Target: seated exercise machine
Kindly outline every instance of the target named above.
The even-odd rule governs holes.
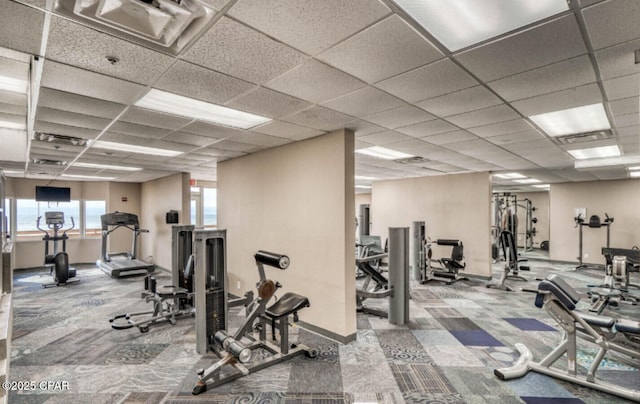
[[[310,305],[308,298],[291,292],[286,293],[274,303],[267,307],[277,289],[281,287],[279,283],[266,278],[264,265],[284,270],[288,268],[290,261],[288,256],[259,250],[254,256],[259,275],[259,281],[256,286],[258,296],[247,305],[248,313],[245,321],[233,335],[223,329],[219,328],[222,324],[216,314],[221,308],[207,305],[206,319],[214,330],[218,325],[218,330],[207,336],[207,350],[212,350],[220,359],[209,367],[198,371],[199,379],[192,391],[193,395],[202,394],[208,387],[215,387],[301,354],[315,358],[316,352],[303,345],[289,344],[289,316],[293,316],[293,322],[298,322],[298,312]],[[252,361],[253,352],[259,348],[271,354]],[[267,339],[267,324],[271,326],[271,340]],[[197,307],[200,312],[199,300],[204,297],[197,291]],[[276,329],[278,330],[280,340],[278,346],[274,343],[276,339]],[[199,264],[198,274],[202,268]],[[219,256],[217,262],[221,264]],[[212,378],[213,382],[207,383]],[[198,323],[197,336],[199,331]]]
[[[556,274],[552,274],[538,284],[537,290],[525,290],[536,293],[535,305],[546,310],[558,323],[562,331],[562,337],[558,346],[539,362],[534,362],[530,351],[524,344],[516,343],[516,348],[520,353],[520,357],[512,367],[493,370],[495,375],[502,380],[507,380],[524,376],[529,370],[598,390],[636,402],[640,402],[640,390],[628,388],[599,380],[596,375],[599,366],[610,351],[619,361],[640,369],[640,322],[626,319],[615,319],[610,317],[581,313],[575,308],[581,296],[566,281]],[[577,336],[598,346],[599,350],[588,369],[580,364],[577,358]],[[566,367],[556,367],[552,365],[566,355]]]
[[[594,228],[606,228],[606,248],[610,248],[610,226],[614,221],[614,217],[609,217],[607,213],[605,213],[605,220],[601,222],[601,218],[597,215],[592,215],[587,223],[580,214],[574,218],[576,225],[574,226],[579,228],[579,254],[578,259],[579,263],[575,270],[582,269],[603,269],[603,265],[589,264],[583,263],[583,227]]]
[[[363,302],[367,299],[378,299],[392,297],[394,292],[394,287],[390,285],[388,279],[383,276],[383,274],[374,267],[380,260],[387,257],[389,253],[379,253],[381,254],[370,255],[356,259],[356,265],[364,278],[360,286],[356,288],[356,305],[357,311],[378,316],[384,318],[388,317],[388,313],[380,310],[364,306]]]
[[[194,225],[173,225],[172,230],[172,285],[158,286],[155,277],[151,274],[146,275],[144,281],[145,289],[141,297],[148,303],[153,302],[153,310],[149,311],[116,315],[109,320],[113,329],[121,330],[136,327],[143,333],[148,332],[150,326],[167,322],[175,326],[177,319],[194,316],[195,312],[193,301],[194,291],[193,287],[194,257],[192,251],[192,234],[194,229]],[[143,315],[150,317],[137,321],[131,318]]]
[[[596,285],[588,285],[592,288],[588,293],[591,298],[592,305],[588,310],[600,314],[606,307],[617,308],[623,303],[637,305],[640,301],[640,295],[637,296],[629,293],[629,287],[633,287],[638,288],[638,285],[630,283],[629,276],[631,272],[637,272],[640,267],[640,250],[631,250],[616,248],[601,248],[606,261],[604,284]]]
[[[53,282],[44,283],[42,287],[59,286],[80,282],[80,278],[76,276],[76,270],[69,267],[69,259],[66,250],[66,242],[69,238],[67,232],[71,230],[76,226],[73,217],[71,217],[72,226],[63,231],[59,236],[59,232],[65,224],[64,212],[49,211],[51,212],[45,212],[45,222],[48,228],[52,233],[50,235],[48,230],[41,228],[40,223],[41,217],[37,217],[37,228],[46,234],[42,239],[45,243],[45,258],[44,262],[45,266],[49,268],[49,272],[53,277]],[[49,255],[49,242],[53,243],[53,254]],[[57,243],[62,240],[62,249],[60,252]]]
[[[134,214],[116,211],[112,213],[108,213],[101,216],[102,234],[101,257],[96,263],[99,268],[104,272],[113,277],[133,275],[147,274],[155,271],[155,265],[137,259],[137,244],[140,233],[145,233],[149,231],[140,229],[138,216]],[[119,228],[125,228],[131,230],[133,234],[132,248],[131,252],[107,253],[107,237]]]
[[[518,265],[520,264],[518,263],[527,261],[527,259],[519,258],[517,256],[517,250],[514,235],[509,231],[505,230],[500,233],[500,245],[504,256],[506,260],[503,273],[499,281],[495,283],[486,284],[488,288],[494,288],[509,291],[513,291],[513,289],[507,285],[505,283],[507,279],[512,279],[526,282],[528,280],[518,274],[520,270],[526,271],[531,269],[527,266]]]
[[[426,237],[425,222],[421,221],[413,222],[413,253],[412,258],[414,279],[423,284],[432,281],[438,281],[443,282],[449,285],[458,281],[469,279],[460,275],[459,272],[464,270],[466,266],[464,259],[464,249],[462,241],[455,239],[436,239],[435,244],[441,246],[452,246],[451,258],[432,258],[431,240]]]

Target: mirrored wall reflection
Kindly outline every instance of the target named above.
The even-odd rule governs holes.
[[[491,230],[493,239],[492,254],[494,261],[503,260],[499,241],[501,232],[507,230],[513,234],[518,248],[518,255],[528,257],[548,258],[550,233],[549,218],[549,191],[529,192],[513,192],[495,189],[492,195],[492,226]]]

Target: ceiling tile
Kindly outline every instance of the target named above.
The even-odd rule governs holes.
[[[640,110],[639,97],[635,97],[625,98],[612,101],[609,101],[608,104],[614,116],[617,115],[624,115],[638,112]]]
[[[404,135],[394,131],[387,131],[359,137],[358,140],[366,142],[371,144],[378,145],[384,145],[392,143],[395,143],[407,140],[411,140],[411,136]]]
[[[252,128],[251,132],[257,132],[273,136],[296,140],[300,140],[317,136],[323,134],[323,131],[318,130],[307,127],[279,121],[272,121],[272,122],[262,125],[256,128]]]
[[[305,55],[283,44],[276,41],[261,33],[228,18],[223,17],[198,40],[184,56],[186,60],[241,79],[255,83],[262,84],[294,67],[305,59]]]
[[[512,105],[525,116],[529,116],[581,106],[602,103],[602,97],[599,86],[594,83],[575,88],[552,93],[513,102]]]
[[[44,19],[44,12],[10,1],[4,1],[2,7],[2,13],[0,13],[0,46],[39,56],[40,52],[41,41]]]
[[[376,84],[376,86],[400,98],[410,102],[414,102],[423,100],[469,87],[475,86],[479,83],[449,59],[445,59],[419,68],[392,78],[388,79]]]
[[[480,126],[469,129],[469,132],[481,137],[489,137],[494,136],[507,135],[512,133],[527,132],[535,129],[529,122],[524,119],[515,119],[510,121],[495,123],[491,125]]]
[[[392,129],[434,119],[434,116],[418,108],[411,106],[406,106],[368,116],[364,119],[371,122],[387,128]]]
[[[638,126],[640,123],[640,116],[639,112],[634,114],[622,115],[614,116],[614,121],[617,128],[620,128],[632,126]],[[640,138],[638,141],[640,142]]]
[[[379,126],[363,120],[355,120],[345,124],[345,128],[352,130],[355,134],[356,138],[358,137],[380,132],[388,130],[386,128]]]
[[[490,142],[497,145],[503,145],[513,143],[524,142],[534,140],[539,140],[545,137],[539,132],[535,130],[531,130],[529,131],[521,132],[501,135],[497,136],[487,137],[485,139]]]
[[[373,83],[407,71],[434,61],[443,57],[442,53],[399,17],[395,14],[370,27],[319,55],[318,58],[369,83]],[[382,59],[386,63],[379,63]]]
[[[635,141],[640,142],[640,126],[628,126],[630,127],[619,128],[618,131],[621,141],[625,138],[631,138]]]
[[[467,51],[456,56],[457,59],[478,77],[482,80],[489,81],[533,69],[555,62],[587,53],[577,22],[573,15],[568,15],[535,27]]]
[[[129,123],[121,121],[118,121],[112,125],[109,129],[110,132],[120,133],[126,135],[147,138],[152,138],[158,139],[164,137],[167,133],[171,132],[171,130],[148,126]]]
[[[638,96],[638,90],[640,87],[640,74],[635,74],[608,80],[604,80],[603,83],[608,100],[614,100]]]
[[[237,157],[244,155],[243,152],[228,150],[224,150],[216,147],[215,143],[214,145],[203,148],[197,150],[199,154],[207,155],[218,158],[218,161],[222,161],[223,159]]]
[[[492,89],[507,101],[512,101],[531,97],[564,89],[574,88],[582,85],[595,82],[596,78],[590,59],[586,54],[578,57],[559,62],[543,67],[488,83]]]
[[[211,146],[214,148],[219,149],[227,151],[245,153],[249,153],[254,152],[262,148],[255,145],[238,142],[234,140],[224,139]]]
[[[36,121],[33,129],[37,132],[41,132],[68,136],[79,137],[86,139],[94,139],[102,132],[99,130],[90,129],[73,126],[59,124],[48,122],[40,121]]]
[[[448,117],[447,118],[448,121],[463,128],[468,128],[486,125],[493,123],[511,120],[515,119],[519,117],[517,113],[507,105],[503,104],[495,106]]]
[[[274,118],[279,118],[294,113],[311,106],[311,104],[307,102],[276,91],[271,90],[263,87],[259,87],[239,97],[235,98],[226,104],[227,106],[263,116]]]
[[[312,59],[311,59],[301,65],[269,82],[266,86],[273,89],[311,102],[318,103],[334,98],[365,86],[362,82],[338,70]]]
[[[449,132],[441,134],[424,137],[423,140],[436,145],[443,145],[449,143],[453,143],[465,141],[475,139],[477,139],[477,136],[464,130],[456,130],[458,131]]]
[[[90,116],[43,107],[38,107],[36,114],[36,120],[50,122],[64,125],[82,127],[97,130],[103,130],[112,120]]]
[[[13,115],[19,115],[26,116],[27,114],[27,108],[26,103],[23,105],[8,104],[0,102],[0,112]]]
[[[161,139],[170,142],[186,144],[196,146],[205,146],[210,145],[215,142],[219,140],[218,138],[201,136],[183,132],[172,132]]]
[[[6,104],[22,106],[27,106],[27,94],[22,94],[6,91],[0,90],[0,102]]]
[[[325,131],[329,131],[341,128],[348,122],[352,121],[353,117],[339,113],[329,109],[318,106],[315,106],[284,118],[288,122],[298,124],[312,128]]]
[[[119,114],[125,109],[125,105],[94,98],[87,97],[71,93],[56,90],[42,87],[39,92],[38,105],[44,107],[87,115],[111,119],[115,118]]]
[[[445,117],[501,104],[502,102],[497,96],[483,86],[477,86],[418,102],[414,104],[438,116]]]
[[[24,61],[12,58],[4,57],[0,56],[0,76],[26,81],[29,81],[29,76],[30,64]]]
[[[255,85],[184,61],[179,61],[168,70],[154,86],[154,87],[177,94],[217,104],[223,104],[233,98],[252,89]]]
[[[439,119],[435,119],[433,120],[399,128],[396,129],[396,131],[410,136],[419,138],[427,136],[439,134],[441,133],[454,131],[458,129],[457,127],[443,120]]]
[[[640,13],[640,3],[635,0],[618,0],[614,1],[603,2],[585,9],[582,11],[591,43],[594,49],[596,50],[640,38],[640,27],[638,24],[637,18]]]
[[[82,95],[122,104],[130,104],[137,100],[144,92],[145,88],[141,85],[92,72],[47,60],[45,60],[43,70],[41,85],[53,89]]]
[[[106,34],[73,22],[65,18],[53,16],[47,44],[47,58],[55,61],[107,75],[143,84],[152,84],[173,61],[173,58],[163,54],[134,44],[111,35]],[[107,56],[119,59],[114,65],[107,60]]]
[[[180,129],[180,131],[207,137],[218,138],[220,139],[233,137],[243,132],[242,130],[221,126],[219,126],[200,121],[196,121]]]
[[[269,0],[258,3],[252,0],[238,0],[228,12],[231,16],[240,20],[276,39],[312,55],[316,54],[358,31],[389,13],[389,9],[379,1],[363,0],[351,0],[347,2],[339,0]]]
[[[636,64],[635,59],[635,51],[640,49],[640,40],[636,40],[624,44],[603,49],[595,53],[596,58],[602,79],[607,79],[624,76],[637,73],[640,73],[640,64]]]
[[[138,107],[132,106],[127,111],[120,119],[120,121],[147,126],[171,130],[176,130],[195,120],[193,119],[189,119],[177,116],[158,112]]]
[[[252,145],[259,146],[260,148],[267,147],[272,147],[282,145],[291,142],[291,139],[262,134],[253,132],[246,131],[236,136],[234,136],[233,140],[239,142]]]
[[[373,114],[405,105],[406,104],[402,101],[373,87],[368,86],[324,103],[322,105],[328,108],[353,116],[360,117]]]

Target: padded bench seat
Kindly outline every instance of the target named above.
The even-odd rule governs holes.
[[[277,320],[296,312],[310,305],[308,298],[291,292],[287,292],[276,302],[265,310],[265,314],[273,320]]]
[[[616,324],[616,320],[610,317],[606,316],[595,315],[591,315],[584,313],[580,313],[580,317],[585,320],[588,324],[593,325],[599,327],[611,328]]]
[[[615,327],[617,331],[625,333],[636,334],[640,335],[640,322],[624,319],[620,319],[615,323]]]

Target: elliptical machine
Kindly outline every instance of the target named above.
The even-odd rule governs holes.
[[[45,212],[45,221],[48,228],[53,234],[51,235],[49,231],[40,227],[41,215],[37,220],[37,228],[46,234],[43,238],[45,244],[45,256],[44,265],[49,268],[49,272],[53,277],[53,282],[44,283],[42,287],[59,286],[79,282],[81,279],[76,277],[76,270],[69,267],[69,259],[66,250],[66,242],[69,238],[67,232],[71,230],[76,226],[73,217],[71,217],[72,226],[63,231],[61,236],[59,233],[65,223],[63,212]],[[49,244],[50,240],[53,244],[53,254],[49,255]],[[62,251],[58,250],[58,241],[62,241]]]

